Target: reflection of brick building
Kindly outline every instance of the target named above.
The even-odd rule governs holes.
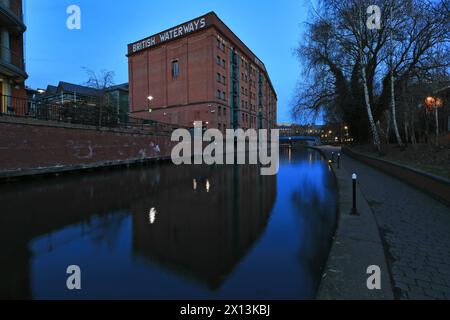
[[[242,41],[212,12],[196,19],[132,44],[128,45],[130,96],[130,110],[134,116],[191,127],[194,121],[207,122],[207,126],[223,130],[227,128],[272,128],[276,127],[277,103],[276,94],[264,65]],[[154,98],[151,102],[146,98],[150,96]]]
[[[162,167],[159,177],[159,183],[149,196],[135,201],[132,206],[133,228],[133,252],[176,272],[214,289],[220,287],[239,262],[256,242],[265,230],[272,211],[276,196],[277,181],[276,176],[260,176],[260,167],[252,165],[240,166],[236,165],[213,168],[192,166]],[[155,211],[154,221],[148,219],[152,207]]]
[[[26,27],[23,21],[22,8],[22,0],[2,0],[0,3],[0,86],[1,90],[0,113],[17,113],[14,109],[15,99],[20,98],[26,98],[24,82],[28,77],[25,70],[23,43],[23,37]]]

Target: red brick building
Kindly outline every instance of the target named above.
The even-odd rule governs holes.
[[[10,113],[14,114],[19,112],[15,107],[18,99],[20,100],[26,98],[26,93],[24,83],[28,76],[25,71],[23,40],[23,35],[26,29],[23,19],[22,0],[0,0],[0,86],[1,90],[0,109],[0,113]]]
[[[216,128],[223,130],[230,128],[272,128],[276,127],[277,111],[277,97],[264,64],[256,56],[212,11],[203,16],[144,39],[128,45],[130,97],[130,111],[132,116],[185,126],[192,127],[194,121],[203,121],[208,128]]]

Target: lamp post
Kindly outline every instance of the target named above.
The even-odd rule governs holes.
[[[436,133],[436,144],[438,147],[439,143],[439,125],[438,108],[442,107],[443,101],[442,103],[442,99],[435,97],[430,96],[425,99],[425,103],[426,107],[435,109],[434,110],[435,117]]]
[[[148,96],[147,98],[148,106],[148,111],[150,114],[153,110],[152,109],[152,102],[154,98],[152,96]]]

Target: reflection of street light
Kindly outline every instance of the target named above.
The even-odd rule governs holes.
[[[151,208],[149,212],[149,222],[150,224],[154,224],[156,220],[157,211],[156,208]]]
[[[425,103],[426,107],[435,109],[434,110],[435,115],[436,135],[436,145],[439,145],[439,123],[438,112],[438,108],[442,107],[443,103],[442,99],[430,96],[425,99]]]
[[[151,104],[154,98],[152,96],[148,96],[147,98],[148,102],[148,112],[151,113],[152,111],[152,106]]]

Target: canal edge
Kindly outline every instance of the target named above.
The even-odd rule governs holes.
[[[394,296],[392,287],[390,271],[388,266],[384,248],[375,218],[367,201],[357,185],[359,216],[351,215],[352,199],[351,174],[341,166],[339,170],[335,164],[329,164],[335,177],[338,190],[338,204],[336,229],[327,262],[323,272],[317,296],[317,300],[393,300]],[[381,271],[381,290],[368,290],[367,281],[371,275],[366,270],[371,266],[379,266]],[[327,159],[329,158],[325,150],[321,148],[313,147]]]

